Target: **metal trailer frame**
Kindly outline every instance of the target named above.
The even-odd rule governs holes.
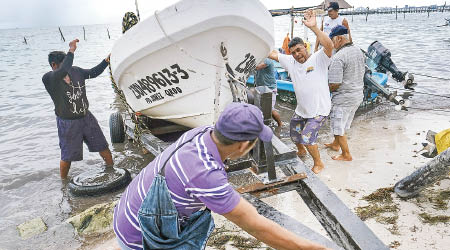
[[[389,249],[332,191],[298,158],[296,152],[283,143],[275,135],[270,143],[258,143],[248,158],[234,162],[227,163],[227,171],[230,178],[236,175],[248,174],[250,170],[259,179],[259,183],[235,188],[241,193],[243,197],[255,206],[260,214],[275,221],[282,226],[302,237],[319,243],[333,249],[357,249],[372,250]],[[332,241],[314,231],[293,218],[282,213],[265,203],[260,199],[290,191],[296,191],[319,221],[330,237]],[[142,144],[152,155],[156,156],[166,149],[171,143],[158,138],[157,135],[185,131],[186,127],[173,124],[155,128],[139,136],[139,140]],[[269,124],[271,117],[271,90],[266,87],[257,87],[254,99],[254,105],[258,106],[263,112],[265,124]],[[126,113],[124,118],[125,134],[131,139],[135,140],[134,129],[135,125]]]

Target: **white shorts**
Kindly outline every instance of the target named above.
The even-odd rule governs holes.
[[[332,106],[330,114],[330,120],[331,124],[330,125],[331,131],[333,135],[343,136],[344,135],[346,130],[350,129],[350,127],[357,109],[358,109],[359,105],[358,103],[358,105],[351,107],[345,107],[334,105]]]
[[[272,110],[276,109],[275,108],[276,99],[277,93],[277,88],[274,88],[272,91]]]

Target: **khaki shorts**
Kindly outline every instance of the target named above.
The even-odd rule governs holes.
[[[331,125],[330,123],[331,133],[334,135],[342,136],[344,135],[346,130],[350,129],[351,124],[354,118],[355,113],[359,106],[359,104],[352,107],[344,107],[336,105],[333,105],[333,106],[330,113],[330,119]]]

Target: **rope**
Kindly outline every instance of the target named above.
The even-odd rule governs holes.
[[[133,132],[135,137],[135,141],[137,141],[138,145],[142,144],[140,139],[142,135],[144,130],[143,131],[142,126],[145,130],[149,130],[148,126],[140,120],[138,116],[134,110],[129,104],[126,100],[126,98],[122,90],[119,89],[113,77],[112,72],[111,65],[112,64],[108,63],[111,85],[113,88],[115,92],[119,97],[119,98],[126,109],[128,114],[132,120],[135,126]]]
[[[415,91],[416,90],[412,90],[410,91],[416,93],[421,94],[433,96],[446,98],[450,98],[450,96],[444,95],[435,94],[423,92]],[[403,90],[402,88],[392,87],[388,87],[390,88],[399,90]]]
[[[412,73],[413,75],[417,75],[427,77],[441,80],[450,81],[450,78],[437,77],[429,75],[417,73]]]
[[[246,88],[247,87],[246,84],[247,83],[245,83],[234,77],[234,76],[227,72],[225,72],[225,75],[229,77],[241,85]]]
[[[138,23],[138,17],[132,12],[126,12],[123,18],[122,23],[122,32],[123,34],[132,27],[136,24]]]
[[[111,85],[114,90],[114,92],[118,95],[121,102],[124,106],[127,112],[135,126],[133,132],[135,137],[135,141],[137,141],[138,145],[141,145],[142,143],[140,139],[143,133],[143,127],[145,130],[149,130],[148,126],[140,120],[138,116],[134,110],[127,101],[123,91],[119,89],[114,78],[112,74],[111,64],[108,62],[109,73],[110,75]],[[137,16],[132,12],[127,12],[124,16],[122,24],[122,32],[124,33],[136,24],[137,24],[138,20]]]
[[[158,16],[157,11],[155,11],[154,14],[157,22],[161,30],[167,39],[178,48],[181,52],[185,54],[189,57],[195,60],[208,65],[220,68],[223,68],[223,66],[216,65],[195,57],[193,56],[184,49],[181,47],[180,47],[178,43],[174,41],[171,37],[169,37],[162,25]]]

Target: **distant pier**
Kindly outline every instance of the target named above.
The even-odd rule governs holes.
[[[401,8],[391,7],[386,7],[374,9],[364,8],[359,8],[351,10],[351,9],[344,10],[340,10],[339,14],[342,15],[356,15],[379,14],[394,14],[399,13],[397,14],[404,13],[419,13],[442,12],[449,12],[450,10],[450,6],[446,5],[439,6],[433,5],[432,6],[410,7],[406,6]]]

